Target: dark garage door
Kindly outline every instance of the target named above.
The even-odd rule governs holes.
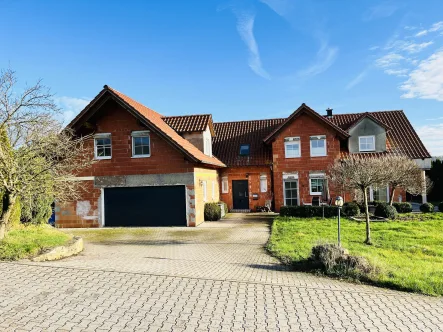
[[[104,188],[105,224],[106,227],[130,227],[165,226],[186,226],[186,209],[185,186],[153,186],[149,187],[113,188]]]

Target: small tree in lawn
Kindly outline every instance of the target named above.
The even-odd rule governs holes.
[[[396,189],[403,188],[408,192],[413,193],[417,192],[417,188],[420,193],[424,192],[423,191],[423,186],[422,171],[415,162],[411,159],[405,156],[389,156],[385,157],[387,162],[391,165],[387,170],[389,174],[388,177],[388,184],[390,185],[391,189],[390,205],[392,205],[395,197],[395,193]]]
[[[329,172],[331,181],[336,187],[351,191],[355,190],[359,191],[362,195],[364,203],[366,219],[366,244],[371,244],[370,220],[368,204],[368,192],[370,187],[373,186],[373,187],[387,183],[388,174],[387,170],[390,166],[385,157],[376,158],[356,156],[351,155],[345,159],[335,161],[330,167]]]
[[[0,218],[0,240],[4,238],[10,221],[11,213],[18,199],[25,204],[32,204],[35,197],[43,195],[59,201],[74,199],[78,191],[79,181],[75,181],[76,174],[84,168],[90,165],[92,157],[84,145],[84,141],[88,137],[76,138],[69,130],[63,130],[62,125],[55,117],[58,110],[48,89],[42,85],[40,81],[20,92],[15,91],[17,82],[14,72],[10,70],[0,72],[0,189],[3,193],[3,207]]]

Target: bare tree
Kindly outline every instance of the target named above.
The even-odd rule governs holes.
[[[417,187],[422,189],[418,189],[421,194],[423,191],[423,186],[422,171],[414,161],[409,158],[405,156],[387,156],[385,161],[391,165],[387,170],[389,174],[388,179],[389,179],[388,183],[391,188],[390,205],[392,205],[395,197],[395,190],[402,188],[411,193],[417,191]]]
[[[62,201],[76,198],[79,182],[74,180],[77,173],[91,164],[92,158],[84,143],[88,137],[75,137],[71,131],[63,129],[62,124],[56,120],[58,109],[49,90],[38,81],[35,85],[25,88],[22,93],[15,92],[17,81],[13,70],[7,70],[0,73],[0,187],[3,192],[3,210],[0,217],[0,240],[4,238],[14,206],[18,199],[30,204],[31,199],[41,192],[57,200]]]
[[[389,174],[388,170],[390,166],[387,162],[387,159],[383,157],[379,158],[356,156],[350,155],[348,158],[336,161],[329,169],[329,176],[333,184],[338,188],[342,188],[348,191],[358,191],[362,194],[364,203],[366,219],[366,244],[371,244],[370,218],[368,204],[368,191],[371,186],[387,185]]]

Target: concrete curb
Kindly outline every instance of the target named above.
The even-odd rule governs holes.
[[[64,246],[60,246],[53,248],[48,251],[42,253],[35,257],[30,260],[36,262],[50,261],[57,260],[75,255],[83,251],[84,246],[83,245],[83,239],[80,237],[74,237],[71,242]]]

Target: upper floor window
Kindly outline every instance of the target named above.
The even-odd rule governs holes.
[[[360,152],[375,151],[375,136],[359,136],[359,150]]]
[[[111,135],[110,133],[105,133],[101,134],[96,134],[94,137],[94,150],[95,158],[98,159],[111,159],[112,154]]]
[[[285,153],[285,157],[288,158],[296,158],[301,156],[300,145],[300,137],[288,137],[284,139]]]
[[[241,144],[240,147],[240,156],[249,156],[250,152],[250,145],[248,144]]]
[[[204,154],[209,155],[207,156],[212,156],[212,149],[211,138],[205,138],[204,143]]]
[[[149,131],[135,131],[131,133],[132,137],[132,156],[135,157],[149,157],[150,155],[150,140]]]
[[[327,154],[326,145],[326,138],[325,134],[320,136],[311,136],[310,139],[310,145],[311,157],[324,156],[328,155]]]

